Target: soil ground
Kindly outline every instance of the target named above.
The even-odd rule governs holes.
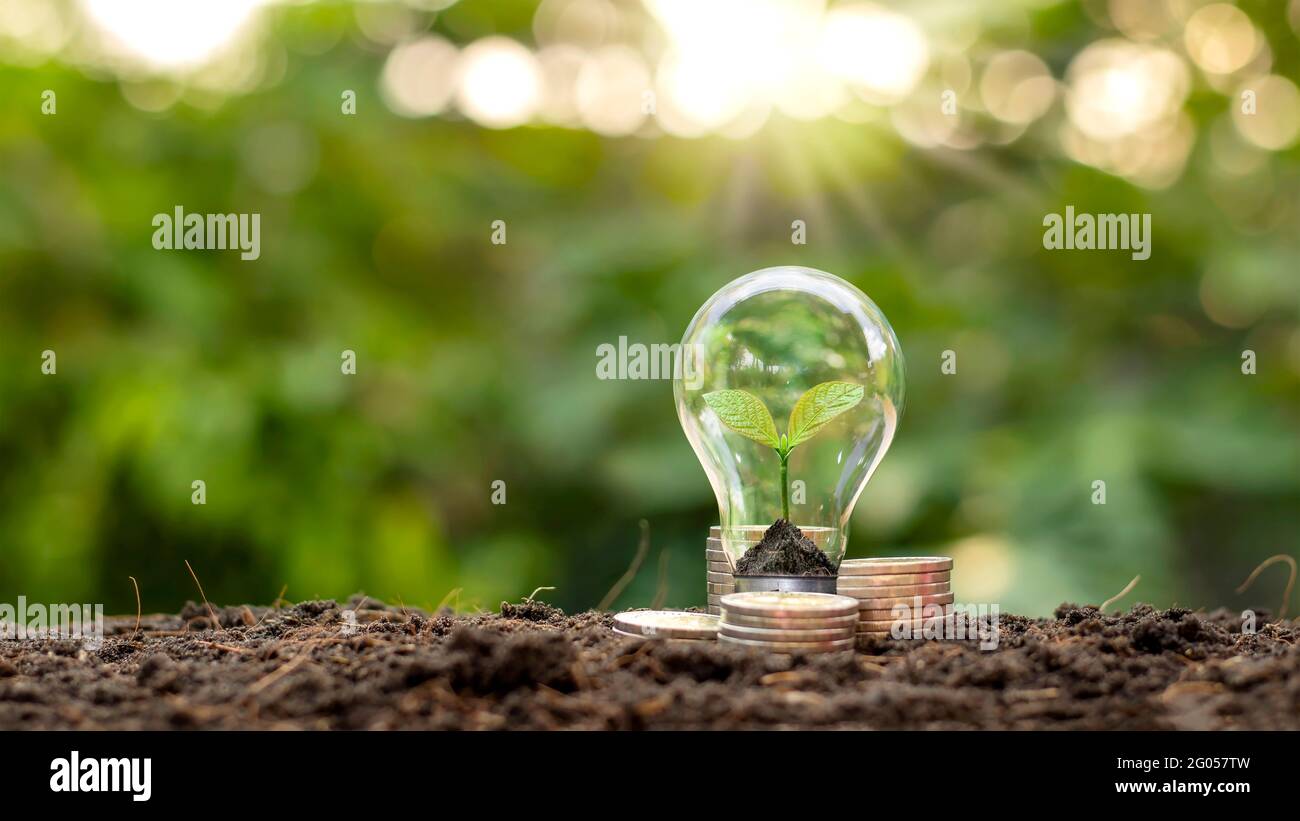
[[[784,519],[779,519],[766,530],[760,542],[747,550],[737,563],[735,572],[739,575],[770,575],[833,576],[836,572],[827,555],[797,527]]]
[[[999,649],[981,652],[976,642],[878,642],[857,653],[794,658],[706,644],[641,642],[612,635],[610,613],[567,615],[543,603],[503,604],[500,614],[432,615],[355,600],[348,605],[314,601],[280,609],[240,606],[219,610],[220,629],[214,631],[203,607],[190,604],[178,615],[147,616],[136,634],[134,617],[109,619],[103,646],[92,651],[72,640],[0,641],[0,728],[405,729],[750,729],[783,728],[927,729],[968,728],[1139,729],[1300,728],[1300,620],[1263,624],[1255,635],[1243,635],[1236,613],[1202,614],[1138,605],[1125,614],[1101,616],[1093,607],[1062,606],[1051,620],[1002,615]]]

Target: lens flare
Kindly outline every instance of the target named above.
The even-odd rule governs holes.
[[[537,110],[541,95],[541,73],[537,59],[527,48],[509,38],[493,36],[475,42],[466,48],[461,56],[458,87],[456,97],[458,106],[463,113],[480,124],[493,128],[508,128],[525,124]]]
[[[207,62],[244,32],[265,0],[96,0],[81,0],[89,20],[103,37],[107,50],[159,70],[176,70],[197,67]]]
[[[818,45],[819,58],[828,73],[843,80],[868,102],[891,103],[902,98],[915,87],[928,67],[929,51],[924,35],[916,24],[906,17],[870,4],[839,6],[826,15]]]

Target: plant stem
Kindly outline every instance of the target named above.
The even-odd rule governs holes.
[[[780,454],[781,501],[782,503],[782,518],[789,522],[788,479],[788,460],[789,452]]]

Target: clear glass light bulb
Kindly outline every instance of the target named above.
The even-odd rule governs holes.
[[[689,324],[682,341],[683,366],[674,381],[674,395],[680,421],[717,496],[724,548],[733,565],[788,508],[790,520],[821,548],[837,570],[846,550],[852,509],[893,440],[904,403],[904,363],[899,342],[881,310],[855,286],[829,273],[801,267],[778,267],[759,270],[730,282],[706,301]],[[791,420],[801,396],[824,383],[839,383],[814,392]],[[746,394],[760,400],[770,413],[772,426]],[[823,422],[806,438],[811,422]]]

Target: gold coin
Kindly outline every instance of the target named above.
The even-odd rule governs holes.
[[[906,609],[900,612],[893,607],[878,609],[861,609],[859,613],[860,619],[864,621],[883,621],[894,620],[901,617],[912,621],[945,616],[951,616],[953,612],[953,604],[926,604],[920,607],[913,607],[910,602],[905,605]]]
[[[950,615],[925,619],[913,619],[899,620],[895,619],[873,620],[860,619],[856,629],[869,631],[888,630],[893,624],[908,624],[914,627],[929,624],[952,624],[954,617]]]
[[[633,611],[616,614],[614,618],[616,629],[625,632],[647,636],[659,636],[677,638],[712,639],[716,637],[719,619],[705,614],[677,611],[648,610],[650,611]]]
[[[900,625],[898,629],[898,637],[909,639],[916,638],[939,639],[947,639],[953,636],[953,631],[951,623],[941,622],[935,624],[920,626],[906,626]],[[870,629],[859,629],[855,631],[855,635],[860,636],[877,637],[886,636],[894,638],[894,627]]]
[[[812,642],[841,640],[853,637],[855,630],[853,625],[824,629],[780,629],[744,626],[720,622],[718,635],[756,641],[795,642]]]
[[[853,629],[859,621],[858,615],[852,613],[842,616],[820,617],[786,617],[752,616],[729,612],[726,616],[726,623],[731,625],[756,628],[787,630],[832,629]]]
[[[616,635],[620,637],[632,638],[644,641],[651,640],[662,640],[682,642],[703,643],[712,643],[716,639],[695,639],[664,636],[649,636],[641,634],[628,632],[615,628],[611,631]]]
[[[947,636],[943,632],[936,635],[932,630],[929,636],[924,631],[914,630],[909,634],[903,634],[896,639],[891,631],[859,632],[854,635],[857,639],[879,640],[912,641],[929,640],[937,641],[946,640]]]
[[[872,635],[860,634],[855,638],[856,648],[865,651],[869,651],[875,647],[879,641],[930,641],[921,637],[916,637],[909,639],[894,639],[888,635]]]
[[[814,653],[837,652],[851,650],[855,645],[856,639],[850,638],[832,641],[810,642],[792,642],[758,641],[736,638],[731,636],[719,635],[718,640],[719,644],[732,645],[755,649],[763,649],[770,652],[791,654],[802,653]]]
[[[949,584],[951,580],[951,570],[931,573],[898,574],[860,575],[841,576],[838,581],[842,585],[846,584],[861,587],[912,586],[939,583]]]
[[[954,595],[950,592],[945,593],[889,598],[859,598],[859,610],[877,611],[881,610],[890,611],[895,606],[901,604],[906,605],[914,609],[928,604],[945,605],[954,602]]]
[[[840,616],[856,612],[859,606],[856,600],[848,597],[822,593],[772,591],[736,593],[724,597],[721,604],[726,612],[752,616],[781,617]]]
[[[854,575],[905,574],[951,571],[954,561],[948,557],[878,557],[876,558],[846,559],[842,561],[839,570],[839,576]]]
[[[867,597],[882,598],[946,593],[951,591],[951,586],[948,582],[931,584],[910,586],[866,587],[847,585],[841,580],[837,585],[837,592],[842,595],[846,595],[861,598]]]

